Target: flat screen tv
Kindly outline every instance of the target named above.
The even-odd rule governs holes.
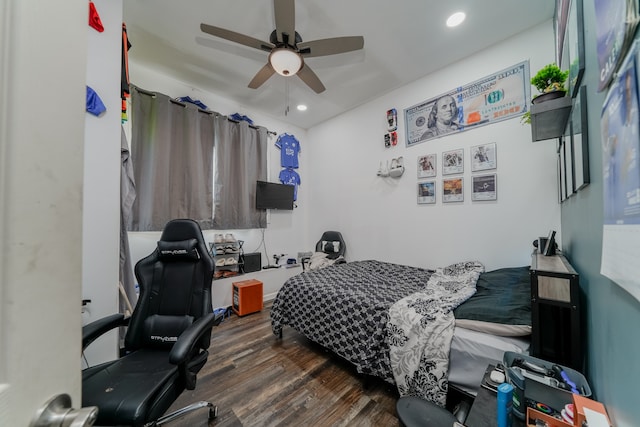
[[[270,209],[293,210],[294,206],[294,186],[263,181],[257,181],[256,186],[256,209]]]

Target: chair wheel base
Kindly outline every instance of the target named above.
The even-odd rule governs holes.
[[[213,406],[209,408],[209,420],[214,420],[218,415],[218,408],[217,406]]]
[[[168,414],[153,422],[145,424],[145,427],[150,427],[161,426],[165,424],[183,416],[188,413],[201,408],[208,408],[208,420],[211,420],[217,417],[218,411],[218,407],[209,402],[204,401],[200,401],[192,404]]]

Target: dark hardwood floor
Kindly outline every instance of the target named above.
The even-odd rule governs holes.
[[[284,328],[282,339],[275,338],[271,330],[269,315],[271,304],[267,303],[261,312],[239,317],[234,314],[213,329],[209,360],[199,374],[196,390],[184,392],[174,404],[172,410],[200,400],[209,401],[218,406],[218,417],[207,424],[206,410],[202,409],[168,425],[179,426],[395,426],[399,425],[395,410],[398,395],[395,387],[382,381],[359,376],[351,365],[307,339],[288,326]]]

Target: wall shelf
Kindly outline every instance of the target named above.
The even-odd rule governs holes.
[[[572,100],[568,95],[563,97],[554,99],[537,104],[532,104],[530,113],[531,117],[531,122],[532,138],[533,142],[551,139],[558,138],[564,134],[567,122],[571,112]]]

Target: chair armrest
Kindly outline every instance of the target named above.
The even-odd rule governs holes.
[[[173,346],[169,354],[169,359],[170,363],[177,365],[185,363],[193,348],[199,340],[206,332],[210,331],[212,327],[220,323],[222,319],[222,315],[217,315],[213,313],[210,313],[200,318],[185,330],[182,332]]]
[[[118,327],[128,325],[130,317],[126,317],[122,313],[118,314],[115,314],[102,318],[83,326],[82,331],[82,348],[83,350],[94,341],[102,335],[107,332]]]

